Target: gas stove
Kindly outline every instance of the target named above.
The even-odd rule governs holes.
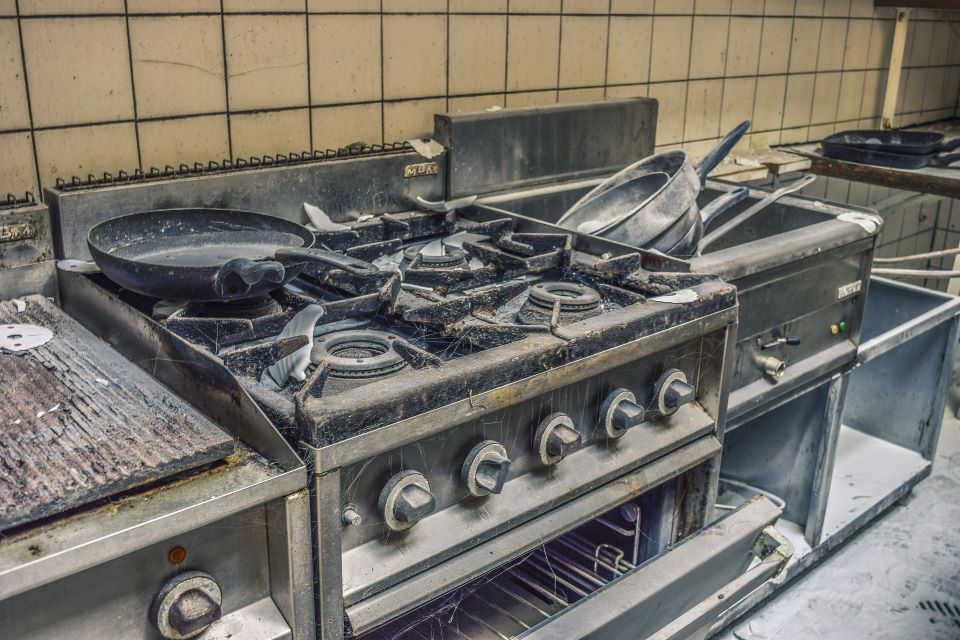
[[[602,258],[574,249],[571,235],[530,229],[511,218],[480,217],[468,214],[409,211],[371,218],[341,230],[317,233],[320,245],[375,263],[381,269],[372,276],[358,276],[338,269],[313,269],[266,296],[223,303],[179,303],[148,298],[119,288],[100,275],[97,282],[168,331],[220,360],[284,432],[320,447],[445,404],[556,365],[652,333],[661,328],[730,307],[734,300],[733,289],[708,276],[646,270],[641,254]],[[455,375],[481,352],[507,353],[488,357],[491,363],[502,362],[528,341],[540,345],[537,358],[466,381]],[[372,408],[360,422],[353,410],[334,417],[324,408],[341,405],[358,409],[366,404],[363,397],[388,386],[394,394],[390,409]],[[430,384],[430,396],[416,398]],[[325,416],[311,419],[314,408]]]
[[[118,287],[102,274],[60,270],[61,291],[66,311],[200,410],[223,417],[251,412],[265,417],[296,447],[310,470],[318,634],[322,639],[434,637],[436,632],[467,637],[573,637],[697,632],[720,611],[723,598],[738,599],[779,571],[788,552],[770,528],[779,511],[760,498],[698,533],[712,519],[737,314],[736,288],[711,275],[690,273],[689,264],[658,254],[630,249],[470,202],[444,204],[446,157],[433,143],[405,145],[241,170],[230,167],[189,176],[135,177],[116,183],[67,183],[47,194],[54,210],[58,256],[87,261],[84,231],[106,218],[154,208],[212,206],[262,211],[304,223],[303,202],[321,206],[332,223],[316,227],[317,246],[370,262],[379,269],[362,276],[327,267],[310,268],[270,295],[220,305],[151,299]],[[611,127],[647,126],[647,103],[611,102]],[[476,626],[485,592],[505,599]],[[300,594],[311,585],[291,582],[291,591]],[[206,633],[216,638],[223,628],[214,622]]]

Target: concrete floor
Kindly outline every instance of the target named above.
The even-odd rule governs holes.
[[[778,595],[719,635],[722,640],[802,640],[911,639],[960,640],[960,421],[952,416],[957,402],[953,399],[943,424],[938,452],[931,476],[922,481],[905,503],[894,507]],[[951,396],[959,395],[955,387]]]

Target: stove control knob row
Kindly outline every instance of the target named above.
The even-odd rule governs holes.
[[[468,454],[461,469],[461,477],[471,494],[477,497],[501,493],[507,478],[511,463],[504,446],[493,440],[485,440],[474,446]]]
[[[201,635],[208,627],[221,618],[222,594],[220,586],[209,574],[199,571],[189,571],[173,578],[165,583],[155,598],[150,611],[150,618],[162,637],[168,640],[184,640]]]
[[[534,451],[541,463],[545,465],[554,465],[561,461],[564,457],[581,448],[582,442],[581,434],[576,428],[570,416],[566,413],[558,412],[546,416],[540,423],[534,435]]]
[[[431,493],[429,483],[424,475],[419,472],[410,470],[406,470],[396,474],[388,482],[382,491],[379,498],[379,508],[388,527],[394,531],[401,531],[411,527],[436,509],[436,497]]]

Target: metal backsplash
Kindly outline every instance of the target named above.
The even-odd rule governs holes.
[[[582,179],[610,174],[654,152],[658,105],[655,99],[637,98],[570,105],[560,105],[457,114],[439,114],[435,116],[435,138],[446,147],[448,155],[447,197],[451,199],[469,195],[478,195],[523,188],[560,180]]]
[[[47,206],[36,201],[31,193],[23,199],[17,199],[11,196],[0,202],[0,299],[8,299],[30,294],[55,295],[56,289],[49,212]]]
[[[86,239],[90,228],[102,221],[127,214],[151,209],[191,207],[221,207],[271,214],[298,222],[307,222],[301,206],[305,202],[320,206],[334,221],[345,222],[363,214],[377,214],[410,210],[417,195],[433,201],[443,199],[445,158],[443,153],[432,157],[423,156],[406,143],[359,151],[346,150],[316,159],[312,157],[263,161],[242,166],[204,165],[144,174],[111,176],[58,183],[56,187],[44,189],[45,199],[50,207],[54,232],[54,246],[57,257],[90,260]]]

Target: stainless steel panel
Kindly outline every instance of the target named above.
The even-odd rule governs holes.
[[[52,260],[20,266],[0,269],[0,299],[7,300],[28,295],[39,294],[48,297],[57,298],[59,294],[57,284],[57,272],[55,264]]]
[[[755,557],[755,548],[764,528],[774,524],[780,513],[766,498],[758,497],[662,555],[621,577],[531,630],[518,636],[526,640],[608,638],[618,637],[647,638],[699,604],[722,587],[738,579]],[[770,549],[760,553],[776,552]]]
[[[447,199],[489,193],[560,180],[577,179],[612,173],[653,153],[657,116],[657,100],[638,98],[573,105],[561,105],[457,114],[435,115],[435,138],[448,149]]]
[[[792,551],[788,549],[768,557],[746,571],[743,575],[709,596],[700,603],[651,636],[648,640],[704,640],[710,635],[714,622],[729,608],[730,604],[741,601],[783,570],[784,566]]]
[[[218,627],[236,626],[229,619],[236,613],[247,617],[249,606],[267,600],[269,604],[263,611],[276,610],[269,600],[269,563],[267,549],[267,519],[263,506],[257,506],[196,529],[179,533],[168,532],[162,539],[131,553],[72,574],[52,583],[0,601],[0,617],[3,621],[3,637],[8,640],[67,638],[82,640],[101,640],[105,638],[120,640],[152,640],[159,637],[149,620],[148,612],[154,596],[168,579],[188,569],[205,571],[216,579],[222,588],[224,620],[214,625],[210,634],[214,638]],[[168,551],[177,545],[186,551],[186,559],[182,565],[172,565],[168,559]],[[281,637],[274,633],[255,637],[251,626],[236,638]]]
[[[270,625],[279,632],[292,628],[291,640],[313,640],[316,636],[313,561],[312,546],[313,534],[308,490],[304,489],[281,499],[272,501],[266,505],[266,521],[269,556],[271,598],[278,610],[280,626],[273,620]],[[247,632],[253,631],[246,625],[255,626],[270,613],[257,611],[256,616],[243,625]],[[250,637],[274,637],[267,635],[267,629],[263,629],[263,635]]]
[[[38,203],[7,208],[0,206],[0,270],[52,260],[53,256],[50,219],[48,209],[45,205]]]
[[[919,287],[877,278],[872,281],[864,322],[864,336],[868,339],[861,345],[860,364],[852,373],[844,417],[844,424],[919,453],[929,460],[933,459],[942,419],[944,403],[956,352],[960,299]]]
[[[54,241],[57,257],[90,260],[86,239],[89,229],[101,221],[130,213],[152,209],[187,207],[210,207],[240,209],[270,214],[300,222],[307,222],[301,207],[304,201],[319,206],[336,221],[351,219],[359,214],[373,214],[410,210],[417,195],[433,201],[443,199],[444,157],[427,158],[412,150],[338,158],[308,163],[173,177],[103,186],[84,187],[78,190],[46,188],[44,198],[50,207],[55,230]],[[436,173],[410,172],[407,167],[425,164],[436,165]]]

